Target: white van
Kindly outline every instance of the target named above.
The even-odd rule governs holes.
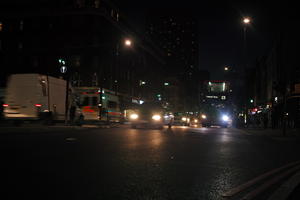
[[[66,82],[65,80],[49,76],[38,74],[14,74],[9,77],[7,85],[6,94],[3,106],[4,106],[4,115],[5,119],[12,120],[43,120],[47,121],[60,120],[65,120],[66,98]],[[80,113],[80,109],[76,109],[75,114],[75,119],[82,121],[84,116]],[[74,105],[72,95],[72,88],[70,88],[69,93],[68,101],[69,106]]]

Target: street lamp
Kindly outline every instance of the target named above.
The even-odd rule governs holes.
[[[243,73],[244,79],[246,75],[247,61],[247,42],[246,38],[247,28],[251,23],[252,22],[250,18],[248,17],[244,17],[242,22],[244,27],[243,30],[243,38],[244,42],[243,49],[243,63],[244,61],[243,66]],[[245,118],[245,122],[247,118],[247,111],[248,107],[246,103],[245,105],[245,114],[246,112]],[[244,102],[245,100],[245,95],[244,97]]]
[[[120,47],[119,46],[119,41],[116,46],[116,54],[115,52],[116,58],[116,66],[115,64],[116,68],[116,75],[114,83],[116,84],[115,92],[117,95],[118,85],[118,75],[119,59],[119,55],[120,55],[119,51]],[[124,46],[128,48],[132,46],[132,40],[130,39],[124,39],[123,41]]]
[[[245,17],[243,18],[244,32],[244,60],[245,64],[244,62],[245,68],[247,64],[247,54],[246,56],[247,52],[247,48],[246,37],[247,28],[251,23],[251,19],[249,17]]]
[[[132,41],[130,39],[126,39],[124,42],[125,46],[131,46],[132,45]]]
[[[250,24],[251,23],[251,19],[249,17],[245,17],[243,20],[243,23],[246,24]]]
[[[225,67],[224,70],[227,71],[229,70],[229,67]]]

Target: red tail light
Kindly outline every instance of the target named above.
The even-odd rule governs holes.
[[[10,105],[7,104],[3,104],[3,107],[8,107]]]
[[[36,107],[41,107],[43,105],[39,104],[35,104]]]

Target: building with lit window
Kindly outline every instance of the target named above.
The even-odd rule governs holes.
[[[156,17],[149,18],[147,25],[147,36],[159,46],[166,58],[166,68],[162,70],[166,77],[176,77],[183,85],[183,93],[179,94],[184,102],[183,110],[190,111],[196,111],[199,107],[199,99],[201,80],[206,80],[210,77],[200,78],[204,75],[199,71],[199,56],[198,25],[197,20],[190,16],[178,16],[177,14],[167,13],[158,13]],[[204,74],[207,75],[206,71]]]
[[[167,69],[169,73],[184,75],[191,75],[196,68],[197,71],[199,62],[198,33],[198,25],[197,20],[190,17],[174,17],[171,15],[167,16],[160,16],[155,19],[151,18],[148,22],[147,28],[148,26],[147,34],[163,51],[163,52],[167,57]]]
[[[4,85],[8,75],[14,73],[39,73],[52,75],[57,77],[66,74],[61,74],[61,67],[64,66],[64,71],[68,74],[74,85],[79,86],[101,86],[111,90],[115,90],[135,96],[139,96],[139,81],[145,79],[150,80],[149,83],[153,84],[152,88],[156,88],[157,71],[163,65],[163,61],[159,55],[154,51],[152,46],[145,41],[128,26],[129,22],[121,15],[119,9],[108,0],[46,0],[40,2],[26,1],[12,2],[8,1],[0,3],[0,64],[3,71],[1,74],[1,85]],[[125,42],[126,39],[131,41],[131,44]],[[146,70],[151,72],[147,74],[143,73]]]

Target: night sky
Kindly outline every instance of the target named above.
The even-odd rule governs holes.
[[[199,68],[209,70],[211,74],[211,79],[222,79],[224,74],[223,67],[227,65],[237,68],[241,67],[242,62],[243,38],[243,27],[241,21],[244,15],[252,18],[253,22],[247,33],[247,42],[248,62],[254,65],[256,58],[265,55],[267,51],[271,48],[276,32],[276,19],[279,15],[277,12],[278,5],[273,1],[193,1],[189,0],[181,1],[176,3],[170,0],[160,0],[142,1],[132,0],[130,1],[116,1],[116,3],[129,21],[135,25],[140,32],[143,31],[146,19],[156,15],[157,11],[170,12],[177,16],[183,16],[187,15],[192,16],[199,20],[199,43],[200,53],[199,58],[200,64]]]

